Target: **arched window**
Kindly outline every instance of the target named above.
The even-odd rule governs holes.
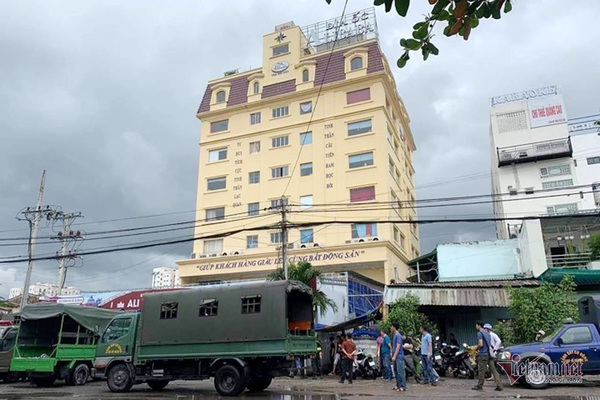
[[[216,102],[219,103],[224,102],[226,97],[226,95],[225,91],[218,91],[216,95]]]
[[[309,71],[308,69],[304,69],[302,72],[302,82],[308,82],[309,80]]]
[[[253,84],[253,94],[258,94],[259,92],[260,87],[259,86],[259,82],[255,81]]]
[[[350,65],[352,71],[356,70],[364,68],[363,67],[363,62],[362,57],[356,57],[351,60]]]

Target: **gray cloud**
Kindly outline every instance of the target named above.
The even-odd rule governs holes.
[[[13,219],[18,210],[35,202],[41,169],[48,169],[46,203],[62,205],[65,210],[84,212],[85,222],[195,209],[199,124],[194,115],[207,81],[230,69],[259,66],[262,35],[271,31],[274,25],[290,20],[302,25],[340,15],[343,0],[327,6],[324,0],[298,1],[186,1],[170,2],[136,1],[38,1],[2,3],[3,23],[0,27],[0,219],[0,237],[26,235],[26,225]],[[600,3],[591,0],[574,2],[568,6],[559,0],[516,3],[513,12],[499,21],[483,21],[467,41],[437,36],[441,54],[424,63],[415,56],[404,70],[394,69],[400,93],[408,109],[418,150],[415,157],[418,198],[425,198],[489,192],[488,98],[494,95],[549,84],[561,84],[570,117],[597,113],[600,83],[596,76],[600,61],[594,45],[600,41],[600,32],[581,23],[600,12]],[[83,267],[70,270],[68,282],[87,290],[149,286],[151,269],[189,255],[190,243],[159,249],[87,257]],[[400,55],[399,38],[410,34],[410,27],[426,9],[426,2],[415,2],[407,20],[377,11],[382,46],[392,66]],[[422,227],[422,251],[430,250],[436,243],[494,237],[491,224],[459,224]],[[193,212],[164,217],[80,226],[93,231],[193,219]],[[491,215],[491,205],[420,210],[420,216],[467,215]],[[24,265],[0,266],[0,296],[23,281]],[[55,281],[56,262],[37,262],[33,281]],[[109,241],[87,241],[81,249],[128,243],[134,239],[123,238]],[[26,253],[26,247],[0,247],[0,257]],[[369,8],[371,1],[354,1],[348,9]],[[52,253],[58,247],[44,244],[38,251]],[[468,174],[471,178],[444,182]],[[172,234],[191,235],[191,230]]]

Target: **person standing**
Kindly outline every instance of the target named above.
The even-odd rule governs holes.
[[[382,364],[383,370],[383,379],[388,380],[392,380],[391,363],[391,342],[389,337],[383,329],[380,329],[380,338],[382,339],[382,343],[379,347],[379,356]]]
[[[472,389],[482,391],[485,380],[486,369],[488,368],[492,374],[496,386],[495,391],[502,391],[503,389],[500,381],[500,377],[498,372],[494,365],[494,361],[491,356],[491,336],[483,327],[482,323],[478,321],[476,325],[478,343],[477,344],[478,353],[477,357],[478,373],[479,377],[478,382]]]
[[[392,356],[391,360],[393,365],[396,379],[396,385],[393,390],[400,391],[406,391],[407,389],[404,360],[402,347],[403,345],[403,340],[402,336],[398,330],[400,326],[396,323],[392,323],[391,332],[393,336],[392,347]]]
[[[496,355],[498,351],[502,346],[501,338],[492,330],[492,325],[486,322],[483,327],[489,333],[491,338],[490,343],[490,356],[495,368],[497,367],[496,359]],[[490,375],[486,380],[490,381],[494,378]]]
[[[406,370],[412,373],[417,383],[420,383],[421,381],[419,374],[417,372],[413,358],[414,345],[413,344],[412,339],[409,334],[404,337],[403,351],[404,355],[403,353],[405,364]]]
[[[423,371],[423,383],[426,384],[437,385],[437,381],[434,375],[433,368],[433,349],[432,338],[426,326],[420,326],[420,333],[422,334],[421,343],[421,359]]]
[[[356,347],[352,339],[352,334],[348,333],[346,336],[346,340],[342,343],[341,347],[342,351],[342,375],[340,383],[344,383],[345,378],[347,377],[349,384],[352,384],[353,376],[353,364],[356,352]]]
[[[342,352],[341,346],[343,342],[343,336],[338,334],[337,339],[335,346],[335,353],[332,371],[330,374],[332,376],[336,374],[336,369],[337,365],[341,362],[341,358]]]

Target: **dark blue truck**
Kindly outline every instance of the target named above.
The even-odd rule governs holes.
[[[510,346],[500,350],[497,354],[499,365],[506,371],[511,383],[518,382],[528,387],[536,389],[542,389],[553,383],[575,383],[580,381],[583,375],[595,375],[600,374],[600,297],[587,296],[580,298],[578,303],[581,323],[566,323],[550,334],[543,337],[539,342]]]

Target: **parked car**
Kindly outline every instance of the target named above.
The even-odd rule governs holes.
[[[223,396],[237,396],[245,390],[260,391],[268,388],[274,376],[288,375],[294,358],[316,355],[317,342],[313,327],[312,288],[297,282],[276,281],[215,285],[189,290],[146,294],[141,312],[116,316],[103,333],[96,353],[95,376],[106,377],[109,389],[114,392],[127,392],[134,384],[147,383],[153,390],[161,390],[173,379],[199,380],[213,377],[216,390]]]
[[[18,330],[18,326],[5,324],[5,325],[0,326],[0,380],[1,380],[7,383],[12,383],[24,378],[24,373],[15,372],[10,370],[10,363],[12,359],[14,346]]]

